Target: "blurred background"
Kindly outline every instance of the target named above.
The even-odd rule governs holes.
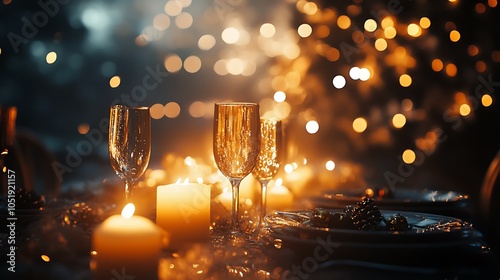
[[[488,166],[500,147],[500,115],[497,98],[500,81],[500,19],[496,0],[482,1],[333,1],[158,0],[150,1],[54,0],[28,1],[4,0],[0,5],[0,103],[4,106],[17,106],[17,132],[37,139],[55,158],[50,164],[59,176],[63,189],[79,188],[108,178],[117,179],[109,163],[107,147],[107,123],[110,105],[118,103],[136,106],[151,106],[153,147],[150,168],[169,170],[169,164],[178,159],[194,159],[213,167],[212,141],[213,103],[219,101],[252,101],[261,104],[261,115],[283,118],[286,126],[286,159],[283,170],[285,184],[297,195],[342,186],[381,186],[446,189],[464,192],[477,199]]]

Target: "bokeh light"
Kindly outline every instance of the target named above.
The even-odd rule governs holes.
[[[413,23],[408,25],[407,30],[408,35],[412,36],[413,37],[417,37],[421,35],[422,31],[419,25]]]
[[[339,89],[343,88],[346,84],[346,80],[342,75],[338,75],[333,78],[333,84],[335,88]]]
[[[319,130],[319,125],[317,121],[313,120],[306,122],[306,131],[310,134],[314,134],[318,132]]]
[[[302,24],[298,27],[298,31],[297,29],[299,36],[301,36],[303,38],[309,37],[312,33],[312,27],[308,24]]]
[[[355,132],[361,133],[365,131],[367,128],[367,123],[366,119],[362,118],[363,117],[358,117],[353,121],[352,126]]]
[[[201,66],[201,60],[198,56],[194,56],[194,55],[186,58],[184,62],[184,68],[187,72],[191,73],[195,73],[199,71],[197,70],[200,70]]]
[[[493,101],[492,96],[488,94],[484,94],[481,98],[481,102],[484,107],[488,107],[492,105]]]
[[[165,116],[169,118],[174,118],[178,117],[181,111],[181,109],[180,105],[176,102],[170,102],[165,105]]]
[[[402,159],[404,163],[408,164],[412,164],[416,159],[416,155],[414,151],[410,149],[406,149],[402,154]]]
[[[397,32],[395,28],[391,26],[387,27],[384,31],[384,36],[388,39],[393,39],[397,34]]]
[[[276,32],[276,29],[274,25],[270,23],[266,23],[262,25],[261,24],[260,30],[260,34],[264,37],[270,38],[274,36]]]
[[[208,50],[212,49],[215,45],[216,44],[216,40],[215,37],[209,34],[208,34],[201,36],[198,41],[198,47],[202,50]]]
[[[337,24],[340,29],[348,29],[351,25],[351,21],[349,17],[345,15],[342,15],[337,18]]]
[[[278,92],[275,92],[274,96],[274,100],[279,103],[284,102],[286,100],[286,96],[285,92],[281,91],[276,91]]]
[[[180,57],[176,55],[171,55],[164,60],[164,65],[166,69],[167,70],[172,73],[178,72],[182,67],[182,61]]]
[[[364,29],[369,32],[374,32],[377,28],[377,22],[373,19],[369,19],[365,21],[364,25]]]
[[[392,119],[392,125],[396,128],[402,128],[406,123],[406,118],[403,114],[399,113],[397,114],[395,114]]]
[[[229,44],[234,44],[239,41],[240,36],[240,32],[236,28],[232,27],[227,27],[229,28],[224,29],[221,35],[222,40],[226,43]]]
[[[443,62],[441,60],[436,58],[437,59],[433,59],[432,64],[432,69],[436,72],[438,72],[442,70],[444,66]]]
[[[456,42],[460,40],[461,34],[456,30],[452,30],[449,35],[450,39],[452,42]]]
[[[334,161],[330,160],[328,160],[325,164],[325,168],[329,171],[330,171],[334,170],[336,165]]]
[[[407,74],[404,74],[400,76],[399,81],[400,85],[404,87],[409,87],[411,85],[412,81],[412,80],[411,76]]]
[[[385,39],[381,38],[380,38],[375,41],[375,48],[379,51],[383,51],[387,49],[387,41]]]
[[[120,76],[114,76],[109,80],[109,84],[111,88],[116,88],[120,85],[121,81],[121,80]]]
[[[463,117],[467,116],[471,113],[471,109],[470,105],[466,104],[461,104],[463,105],[460,105],[459,111],[460,115],[465,116]]]
[[[430,27],[431,23],[430,19],[427,17],[422,17],[419,22],[421,28],[426,29]]]
[[[52,64],[56,62],[57,58],[57,56],[56,52],[52,52],[54,51],[50,52],[46,55],[46,61],[48,64]]]

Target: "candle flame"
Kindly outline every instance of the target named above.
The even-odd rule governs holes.
[[[184,181],[185,182],[182,182],[182,178],[179,178],[176,182],[176,184],[188,184],[189,182],[189,178],[185,178]]]
[[[128,203],[123,209],[121,213],[122,217],[125,217],[123,218],[128,219],[132,217],[135,211],[135,205],[132,203]]]

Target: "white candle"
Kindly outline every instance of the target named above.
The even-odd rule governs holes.
[[[93,270],[93,278],[107,280],[120,277],[126,275],[130,277],[135,276],[136,279],[158,279],[158,265],[163,238],[162,230],[157,227],[154,223],[145,217],[137,216],[133,216],[135,208],[133,204],[127,204],[123,210],[121,215],[113,215],[107,219],[95,229],[92,240],[94,252],[93,253],[91,266]]]
[[[190,183],[179,183],[167,185],[157,187],[157,203],[156,224],[162,228],[170,234],[170,247],[174,249],[179,249],[184,243],[205,242],[209,240],[210,212],[210,187],[204,184]]]
[[[277,184],[269,189],[267,193],[267,207],[268,211],[279,210],[290,210],[293,205],[293,194],[285,187],[280,184],[281,180],[277,179]]]

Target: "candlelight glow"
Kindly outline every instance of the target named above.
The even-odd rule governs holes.
[[[122,217],[126,219],[130,219],[134,214],[135,210],[135,205],[132,203],[128,203],[123,209],[121,213]]]
[[[50,262],[50,257],[46,255],[41,255],[41,259],[46,262]]]

